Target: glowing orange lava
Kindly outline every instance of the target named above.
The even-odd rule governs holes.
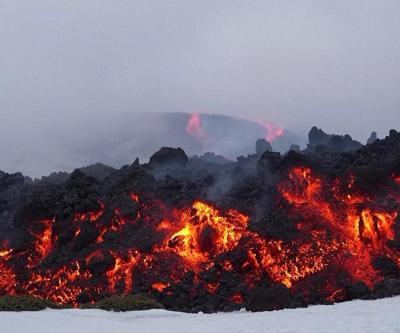
[[[367,194],[359,193],[354,175],[348,175],[335,179],[322,176],[308,167],[301,166],[289,170],[277,185],[276,210],[284,209],[283,227],[294,227],[290,237],[281,239],[272,236],[269,217],[257,224],[254,215],[247,215],[235,209],[223,209],[199,199],[178,208],[169,207],[160,201],[144,202],[143,197],[127,191],[126,195],[133,209],[133,213],[127,213],[122,209],[99,201],[99,210],[76,213],[64,220],[67,232],[58,234],[60,220],[56,218],[33,222],[29,228],[29,245],[22,249],[4,242],[0,249],[0,294],[18,294],[31,295],[63,304],[78,305],[83,302],[93,302],[109,295],[143,291],[173,295],[174,288],[183,281],[185,286],[195,286],[190,293],[202,290],[211,295],[219,296],[226,286],[223,277],[237,281],[252,291],[266,276],[269,283],[283,284],[294,292],[319,274],[324,274],[323,296],[330,301],[345,299],[345,287],[337,282],[335,272],[340,271],[348,283],[363,281],[370,289],[382,279],[382,274],[374,265],[374,259],[384,257],[400,267],[400,254],[396,247],[390,245],[396,238],[395,225],[398,214],[395,204],[388,205],[387,201],[396,201],[397,186],[390,182],[394,195],[382,200],[376,199],[373,191]],[[232,303],[240,304],[246,301],[246,293],[232,288],[224,297]],[[83,249],[75,245],[83,237],[86,243]]]
[[[363,197],[358,194],[349,193],[344,195],[338,195],[336,187],[326,183],[322,178],[315,176],[309,168],[295,168],[289,174],[288,181],[280,184],[279,189],[282,195],[293,207],[293,212],[305,217],[302,223],[303,228],[315,228],[319,224],[324,226],[330,233],[330,238],[320,235],[314,240],[319,242],[324,250],[323,252],[335,250],[339,253],[347,253],[344,263],[355,282],[361,280],[370,287],[380,280],[380,276],[373,267],[372,258],[377,255],[385,255],[398,262],[398,254],[387,247],[387,241],[394,238],[393,226],[398,212],[382,211],[378,208],[365,208],[365,206],[372,205],[368,196]],[[329,188],[337,201],[328,201]],[[351,192],[354,180],[351,176],[347,188]],[[335,260],[341,260],[338,254]],[[321,261],[322,268],[326,265]]]
[[[222,215],[218,209],[206,203],[199,201],[195,201],[191,208],[174,212],[176,221],[163,220],[158,228],[170,231],[162,250],[169,249],[173,251],[195,266],[202,263],[215,256],[227,251],[231,250],[236,246],[247,226],[248,221],[248,217],[234,210],[229,210],[226,214]],[[180,229],[176,231],[176,226],[180,226]]]
[[[133,279],[132,272],[133,267],[137,264],[138,256],[139,256],[138,252],[132,251],[128,251],[127,256],[123,257],[113,252],[112,252],[115,262],[114,267],[107,271],[106,274],[108,281],[108,289],[110,293],[115,293],[115,288],[117,283],[121,280],[124,282],[124,292],[129,293],[132,289],[132,283]]]
[[[152,287],[153,289],[158,291],[161,292],[168,287],[168,284],[162,283],[163,282],[159,282],[152,284]]]
[[[271,143],[284,134],[284,129],[272,123],[263,121],[261,120],[257,120],[256,122],[263,127],[264,127],[265,131],[265,135],[264,137],[267,141]]]

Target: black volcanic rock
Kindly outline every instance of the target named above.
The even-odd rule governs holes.
[[[292,302],[290,294],[289,289],[282,285],[278,285],[270,288],[266,287],[256,288],[252,293],[246,306],[246,309],[253,312],[258,311],[268,311],[277,310],[290,307]]]
[[[222,156],[211,152],[206,152],[208,153],[205,153],[199,157],[195,156],[191,158],[194,159],[195,159],[208,163],[219,165],[225,164],[231,162]]]
[[[25,178],[21,173],[9,174],[2,172],[0,175],[0,184],[1,188],[8,188],[12,186],[16,186],[21,185],[25,182]]]
[[[309,133],[309,143],[307,147],[306,151],[311,152],[346,152],[356,150],[362,147],[362,144],[357,141],[353,140],[351,136],[346,134],[345,136],[340,135],[333,135],[327,134],[323,131],[314,126]]]
[[[282,164],[282,157],[280,153],[278,152],[271,152],[267,151],[262,154],[257,163],[258,170],[262,172],[262,171],[266,171],[271,172],[271,171],[279,169],[279,168]]]
[[[99,232],[94,224],[85,224],[82,228],[80,234],[76,237],[75,242],[73,248],[73,250],[77,252],[83,249],[88,247],[95,242],[98,236],[99,236]]]
[[[98,180],[102,180],[114,174],[116,170],[113,168],[109,166],[105,165],[101,163],[95,163],[95,164],[85,167],[78,169],[81,171],[86,175],[89,176],[96,178]]]
[[[94,274],[104,274],[108,269],[114,265],[114,259],[110,254],[99,257],[95,256],[88,262],[87,266],[90,272]]]
[[[347,287],[346,290],[347,294],[350,299],[358,299],[363,297],[368,294],[369,290],[367,286],[363,283],[360,281],[359,281]]]
[[[183,149],[179,148],[162,147],[161,149],[150,157],[149,166],[153,168],[153,167],[172,166],[179,166],[183,167],[188,163],[189,159]]]
[[[56,185],[61,184],[68,180],[70,178],[70,174],[67,172],[54,172],[50,174],[50,175],[42,177],[39,179],[35,179],[35,183],[45,183],[52,184]]]
[[[322,129],[318,129],[317,127],[313,127],[310,131],[308,135],[309,143],[311,145],[318,145],[322,144],[323,145],[328,143],[330,139],[330,135],[326,134]]]
[[[373,263],[375,268],[379,271],[385,276],[389,277],[396,278],[400,277],[400,270],[399,268],[394,261],[386,257],[381,256],[375,259]]]
[[[377,284],[377,285],[371,294],[366,295],[365,298],[370,299],[374,299],[386,297],[391,297],[396,295],[400,295],[400,279],[386,278],[384,280]]]

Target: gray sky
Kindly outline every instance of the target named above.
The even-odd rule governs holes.
[[[57,139],[61,132],[73,140],[77,126],[94,132],[90,120],[123,117],[124,112],[144,111],[197,112],[228,114],[244,118],[268,120],[302,134],[315,124],[329,132],[348,133],[364,141],[373,129],[382,137],[390,128],[400,129],[399,111],[400,97],[400,1],[396,0],[325,0],[261,1],[173,0],[115,0],[111,1],[77,0],[0,0],[0,161],[0,170],[14,150],[33,155],[46,144],[57,148]]]

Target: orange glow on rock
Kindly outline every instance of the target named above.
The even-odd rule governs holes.
[[[393,243],[396,239],[395,227],[398,212],[395,205],[397,190],[387,200],[390,204],[374,199],[374,193],[364,194],[357,191],[357,179],[352,174],[335,179],[324,177],[308,167],[296,167],[289,170],[277,185],[276,210],[284,209],[285,218],[281,221],[294,229],[290,237],[279,239],[270,229],[269,220],[256,221],[253,213],[248,215],[233,208],[225,209],[199,199],[178,207],[170,207],[158,200],[144,202],[144,197],[127,192],[126,199],[134,201],[132,213],[125,213],[124,208],[99,202],[99,209],[74,214],[63,221],[55,218],[32,223],[29,228],[29,245],[22,249],[7,242],[0,247],[0,294],[25,294],[76,306],[84,302],[95,302],[108,295],[137,292],[162,293],[169,297],[182,287],[187,293],[196,297],[205,293],[207,297],[226,295],[223,299],[236,304],[242,304],[248,293],[232,293],[240,288],[226,290],[226,281],[238,280],[241,287],[247,287],[250,292],[266,280],[272,284],[284,284],[294,295],[299,288],[305,288],[305,294],[315,286],[303,287],[315,277],[327,280],[320,291],[328,301],[342,300],[346,297],[344,285],[336,282],[336,272],[340,271],[348,284],[363,281],[370,289],[384,277],[374,265],[374,260],[379,257],[387,258],[400,268],[400,253]],[[67,230],[61,235],[59,226],[62,221]],[[86,242],[83,248],[78,246],[82,239]],[[398,187],[391,182],[391,189]],[[62,244],[62,237],[68,240]]]
[[[131,193],[130,196],[131,200],[137,203],[139,202],[139,198],[138,194],[134,193]]]
[[[224,252],[231,250],[236,246],[247,226],[248,221],[248,217],[234,210],[230,210],[223,214],[216,208],[206,203],[199,201],[195,201],[191,208],[185,209],[181,211],[175,211],[175,217],[177,221],[172,221],[164,220],[159,226],[160,229],[170,230],[173,232],[166,238],[165,245],[161,250],[170,249],[176,253],[194,266],[197,266],[211,258]],[[182,226],[176,231],[172,231],[177,228],[174,226]]]
[[[11,257],[12,251],[13,253],[12,249],[1,249],[0,252],[0,292],[2,291],[4,293],[12,295],[15,294],[16,281],[16,277],[14,272],[12,268],[9,266],[8,261]]]
[[[160,292],[163,292],[168,286],[169,285],[161,282],[157,282],[157,283],[152,284],[152,289],[156,290]]]
[[[45,220],[41,221],[42,229],[39,233],[32,232],[32,236],[35,238],[34,243],[36,254],[35,258],[31,258],[32,262],[29,266],[33,266],[41,261],[49,254],[52,249],[54,241],[53,238],[53,225],[56,219]]]
[[[231,296],[231,302],[236,304],[240,304],[244,302],[243,297],[241,293],[236,293]]]
[[[310,253],[315,253],[315,264],[322,269],[328,264],[328,259],[340,260],[341,256],[346,253],[346,259],[343,263],[355,281],[362,281],[370,287],[381,279],[381,278],[372,265],[372,257],[379,254],[388,256],[398,263],[399,254],[387,247],[387,241],[394,238],[393,228],[394,222],[397,216],[397,212],[387,212],[374,208],[362,208],[370,202],[370,197],[357,194],[338,195],[337,187],[339,183],[336,181],[336,187],[325,183],[323,179],[314,175],[310,168],[295,168],[289,173],[288,181],[281,183],[278,189],[282,195],[293,207],[293,214],[298,213],[309,218],[302,223],[307,225],[313,221],[320,221],[331,234],[329,240],[326,235],[320,234],[313,241],[320,245],[321,254],[317,256],[315,251]],[[326,199],[329,188],[334,192],[337,203]],[[351,177],[347,189],[352,192],[353,177]],[[323,259],[325,255],[327,259]]]
[[[114,267],[106,272],[106,274],[108,281],[108,289],[110,293],[115,293],[115,289],[116,285],[119,281],[124,281],[124,292],[129,293],[132,289],[133,276],[132,271],[133,268],[137,263],[139,253],[132,251],[128,251],[128,255],[124,257],[112,252],[112,256],[114,257],[115,262]]]

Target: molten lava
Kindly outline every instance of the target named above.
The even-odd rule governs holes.
[[[132,289],[132,269],[136,264],[138,259],[139,253],[135,251],[128,251],[128,255],[124,258],[115,253],[112,252],[115,261],[112,269],[108,270],[106,274],[108,281],[108,289],[111,294],[116,293],[115,286],[119,280],[123,279],[124,285],[124,293],[129,293]]]
[[[61,216],[36,222],[30,225],[29,236],[32,240],[26,248],[15,248],[4,242],[0,250],[0,294],[23,294],[32,295],[62,304],[78,305],[85,302],[93,302],[110,295],[137,292],[157,293],[173,298],[176,291],[185,286],[190,297],[196,297],[203,291],[210,297],[220,297],[234,304],[246,303],[246,295],[261,283],[284,284],[293,294],[300,290],[306,298],[314,288],[312,277],[321,274],[323,282],[320,291],[325,300],[334,301],[346,298],[344,284],[337,281],[338,270],[346,284],[362,282],[371,289],[384,277],[374,262],[381,257],[400,268],[400,251],[390,244],[397,238],[395,230],[398,213],[394,204],[388,205],[387,200],[397,201],[398,196],[389,193],[385,201],[377,199],[372,191],[366,195],[357,189],[355,176],[349,175],[336,179],[326,178],[307,167],[294,167],[277,185],[276,211],[285,210],[288,225],[293,222],[295,232],[287,239],[270,236],[268,223],[262,232],[251,223],[257,214],[247,215],[233,208],[220,210],[216,205],[199,199],[178,208],[169,207],[158,200],[140,196],[136,193],[126,193],[131,209],[127,211],[103,201],[98,201],[98,210],[74,213],[68,220]],[[236,287],[226,288],[225,281],[231,281]]]
[[[248,217],[234,210],[229,210],[225,215],[221,215],[218,209],[210,205],[200,201],[195,201],[191,207],[181,211],[175,210],[173,214],[174,218],[172,221],[165,220],[160,224],[159,228],[169,231],[164,245],[160,251],[172,250],[187,261],[195,266],[208,260],[224,252],[232,250],[236,246],[247,226],[248,221]],[[180,226],[180,229],[176,231],[176,226]]]
[[[351,193],[353,186],[354,178],[350,176],[347,186],[342,186],[338,180],[333,184],[325,183],[323,179],[314,175],[310,168],[295,168],[290,172],[288,181],[284,182],[278,187],[283,198],[293,206],[293,214],[304,217],[299,226],[302,231],[310,232],[314,229],[324,227],[329,234],[329,238],[320,234],[316,240],[322,244],[323,252],[334,253],[330,250],[335,250],[334,260],[340,260],[345,255],[344,264],[354,281],[361,281],[371,287],[382,278],[372,265],[372,259],[380,255],[386,256],[398,263],[399,254],[387,246],[387,242],[394,237],[393,226],[398,213],[394,211],[386,211],[371,200],[368,196],[355,193]],[[348,193],[339,194],[339,187],[347,189]],[[323,259],[322,268],[327,264]]]

